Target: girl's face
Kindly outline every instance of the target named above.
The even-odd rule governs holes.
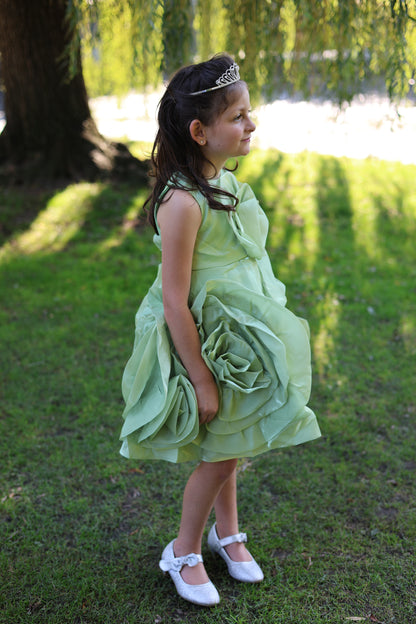
[[[250,145],[251,133],[257,128],[250,117],[250,102],[249,93],[246,85],[242,83],[236,98],[232,104],[209,126],[204,126],[205,144],[202,149],[207,159],[213,163],[218,171],[222,168],[228,158],[246,155],[250,152]]]

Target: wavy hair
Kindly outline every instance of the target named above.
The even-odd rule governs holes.
[[[155,180],[152,191],[143,206],[148,212],[148,220],[157,232],[154,207],[161,202],[161,195],[166,186],[188,190],[199,190],[207,200],[211,209],[231,211],[235,209],[239,200],[234,195],[218,188],[211,187],[202,172],[207,163],[213,165],[203,154],[202,150],[192,138],[190,132],[190,124],[195,118],[208,126],[233,103],[240,93],[239,87],[241,81],[213,91],[197,95],[189,94],[214,86],[216,81],[234,62],[230,55],[223,54],[215,56],[208,61],[184,67],[176,72],[170,81],[159,104],[158,115],[158,123],[159,127],[152,150],[151,159],[152,170],[150,174]],[[229,203],[223,203],[225,197]]]

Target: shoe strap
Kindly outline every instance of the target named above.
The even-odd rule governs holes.
[[[178,557],[171,559],[162,559],[159,563],[161,570],[165,572],[171,570],[180,571],[185,564],[191,567],[195,567],[198,563],[202,563],[203,561],[202,555],[193,553],[184,556]]]
[[[246,542],[247,542],[247,534],[245,533],[241,533],[240,531],[240,533],[230,536],[218,540],[222,548],[230,544],[237,542],[241,543]]]

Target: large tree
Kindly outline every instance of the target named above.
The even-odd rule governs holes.
[[[108,141],[100,135],[91,116],[81,66],[79,42],[72,22],[68,18],[68,0],[0,0],[0,48],[5,95],[6,125],[0,137],[0,175],[3,181],[20,182],[59,179],[92,179],[103,173],[125,174],[129,172],[139,174],[144,170],[137,159],[133,158],[125,146]],[[74,66],[70,72],[69,62]]]

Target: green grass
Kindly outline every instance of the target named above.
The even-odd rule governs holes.
[[[0,623],[152,624],[177,622],[220,624],[291,624],[346,623],[355,621],[410,624],[416,616],[415,540],[416,536],[415,433],[416,402],[414,396],[416,341],[416,196],[414,190],[416,167],[370,160],[356,161],[306,154],[287,156],[274,152],[254,152],[241,163],[238,176],[252,184],[270,218],[269,252],[277,275],[287,284],[288,307],[311,322],[314,380],[311,404],[322,426],[323,438],[307,445],[269,453],[241,465],[239,488],[241,528],[249,534],[250,548],[265,571],[265,581],[258,586],[242,586],[228,577],[222,564],[204,550],[206,567],[221,593],[221,605],[211,610],[194,607],[177,597],[169,578],[163,577],[157,566],[161,550],[177,531],[183,487],[192,466],[129,462],[118,455],[122,406],[119,379],[132,347],[134,312],[155,275],[158,256],[150,231],[136,223],[146,189],[98,184],[78,184],[58,191],[0,190],[0,337],[1,341],[0,438]]]

